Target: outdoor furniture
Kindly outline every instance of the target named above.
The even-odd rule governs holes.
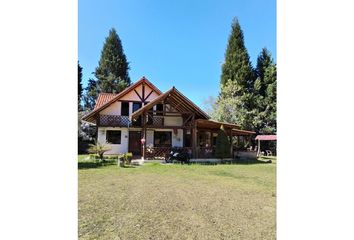
[[[262,155],[261,150],[260,141],[276,141],[277,139],[276,135],[257,135],[255,139],[256,140],[258,140],[257,152],[257,156],[261,156]],[[272,156],[272,152],[270,150],[266,150],[267,156]]]

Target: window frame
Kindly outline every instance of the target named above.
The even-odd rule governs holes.
[[[121,144],[122,140],[122,134],[121,130],[106,130],[106,141],[110,144],[117,144],[115,145]],[[113,142],[109,140],[109,137],[113,137],[109,135],[113,134],[111,133],[116,133],[118,134],[119,132],[119,139],[118,136],[114,136],[117,138],[118,142]]]
[[[154,137],[153,141],[154,143],[154,147],[172,147],[172,132],[170,131],[154,131]],[[168,134],[169,136],[169,144],[163,143],[158,143],[158,144],[156,143],[157,137],[157,135],[160,135],[160,138],[162,133]],[[160,140],[161,142],[161,137]]]

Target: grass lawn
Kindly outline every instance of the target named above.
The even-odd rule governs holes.
[[[78,205],[79,213],[79,239],[86,239],[200,239],[276,239],[276,195],[275,191],[276,173],[275,158],[271,164],[201,165],[194,164],[190,165],[163,165],[154,163],[132,168],[119,168],[115,165],[95,167],[89,164],[87,168],[79,168],[79,200]],[[85,162],[84,157],[80,156],[79,162]]]

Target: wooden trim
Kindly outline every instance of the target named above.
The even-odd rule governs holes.
[[[151,92],[148,94],[144,100],[145,103],[146,101],[154,91],[152,89]]]
[[[143,99],[136,90],[135,88],[134,91],[137,95],[141,101],[142,103],[143,101]]]
[[[191,114],[190,116],[186,118],[186,119],[183,123],[182,125],[185,126],[187,122],[191,119],[193,115]]]
[[[144,103],[145,101],[145,85],[143,82],[142,87],[142,95],[141,99]]]
[[[139,103],[143,103],[141,101],[129,100],[116,100],[119,102],[126,102]]]

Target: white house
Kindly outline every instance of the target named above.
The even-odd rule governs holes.
[[[255,132],[240,130],[240,127],[234,124],[224,123],[209,120],[209,116],[174,87],[167,92],[163,93],[143,76],[139,81],[117,94],[105,93],[99,94],[95,107],[90,113],[83,117],[83,120],[96,125],[97,129],[97,140],[102,143],[108,142],[111,146],[111,150],[105,154],[115,154],[128,152],[132,152],[135,157],[150,158],[163,157],[170,151],[172,147],[177,147],[184,151],[190,153],[193,158],[204,157],[213,157],[217,132],[222,124],[229,135],[229,136],[248,135],[254,134]]]

